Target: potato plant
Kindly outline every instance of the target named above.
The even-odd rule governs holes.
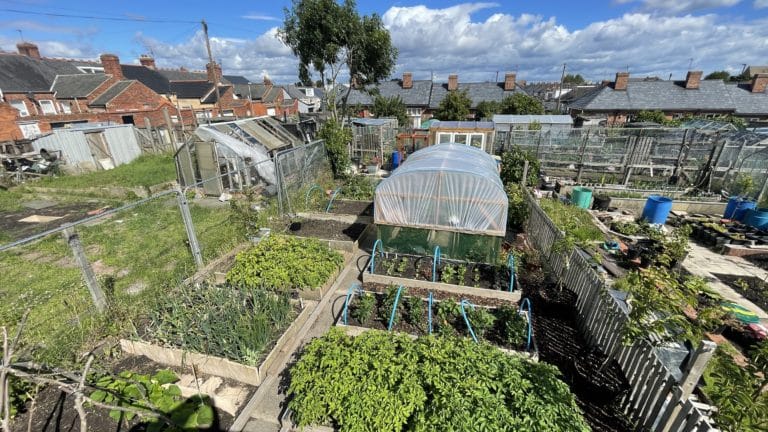
[[[356,337],[348,336],[333,328],[326,336],[312,340],[297,363],[290,369],[289,406],[298,425],[334,424],[341,431],[482,431],[589,431],[588,427],[567,385],[558,378],[559,373],[555,367],[542,363],[534,363],[516,356],[510,356],[485,343],[477,344],[468,339],[424,337],[414,340],[407,336],[384,332],[371,331]]]

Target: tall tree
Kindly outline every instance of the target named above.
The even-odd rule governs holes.
[[[724,71],[716,71],[709,74],[704,77],[705,80],[712,80],[719,79],[724,81],[728,81],[731,77],[731,76],[729,72],[722,70]]]
[[[471,108],[471,101],[466,90],[461,91],[451,91],[444,97],[435,113],[435,117],[440,120],[448,121],[453,120],[466,120]]]
[[[497,114],[501,112],[501,106],[499,102],[495,101],[482,101],[477,104],[476,111],[476,117],[478,120],[487,119],[492,119],[493,115]]]
[[[391,74],[394,68],[397,56],[397,49],[392,45],[389,33],[378,15],[361,16],[357,13],[355,0],[346,0],[341,5],[335,0],[293,0],[292,9],[284,8],[285,18],[282,28],[278,32],[278,36],[292,51],[299,59],[299,79],[304,82],[314,73],[319,74],[321,82],[330,83],[331,89],[325,93],[326,103],[334,118],[347,111],[347,100],[353,87],[377,83]],[[339,79],[345,72],[348,76],[348,87],[344,90],[339,87]]]
[[[542,104],[538,99],[523,93],[516,92],[511,96],[504,98],[501,103],[501,110],[503,114],[533,115],[544,114],[544,108]]]
[[[574,75],[572,74],[568,74],[564,76],[563,81],[564,84],[567,84],[582,85],[586,83],[585,79],[579,74]]]
[[[372,109],[374,116],[378,118],[388,117],[393,118],[397,118],[399,126],[406,126],[408,119],[407,110],[405,105],[400,96],[392,97],[388,98],[377,94],[374,99],[374,103]]]

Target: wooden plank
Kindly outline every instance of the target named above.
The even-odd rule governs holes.
[[[636,412],[638,420],[638,423],[645,422],[650,411],[654,405],[663,388],[664,380],[667,373],[663,365],[655,364],[653,368],[653,371],[648,380],[648,392],[647,390],[636,406]]]
[[[645,430],[650,430],[654,425],[658,417],[662,415],[662,410],[669,397],[671,397],[672,390],[676,383],[673,377],[667,373],[664,378],[663,385],[656,400],[647,415],[642,427]]]

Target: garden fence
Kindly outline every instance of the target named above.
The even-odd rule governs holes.
[[[564,240],[564,235],[555,225],[530,194],[526,192],[526,200],[530,211],[525,228],[530,240],[541,253],[553,275],[558,275],[562,283],[577,294],[577,324],[591,346],[598,346],[606,353],[619,353],[614,356],[630,385],[630,390],[621,402],[625,412],[637,425],[637,429],[665,432],[715,431],[714,426],[706,415],[696,407],[689,397],[692,386],[685,384],[681,386],[659,357],[651,344],[645,340],[629,346],[622,343],[621,330],[627,320],[627,313],[614,298],[607,293],[605,281],[591,266],[586,258],[575,248],[567,252],[558,251],[557,243]],[[682,381],[688,383],[684,376]]]
[[[722,187],[727,189],[740,175],[752,177],[755,194],[765,184],[768,177],[768,136],[748,131],[714,131],[674,128],[641,129],[621,128],[578,128],[567,130],[516,130],[498,133],[494,151],[498,154],[516,145],[531,151],[539,158],[543,167],[560,172],[570,173],[581,180],[582,174],[602,183],[627,183],[631,176],[641,176],[641,180],[657,183],[666,181],[675,174],[686,183],[694,184],[704,189]],[[709,172],[713,174],[708,178],[705,174]]]
[[[331,177],[330,165],[326,153],[324,141],[320,140],[303,146],[286,150],[276,154],[274,158],[275,170],[278,182],[277,193],[280,214],[292,214],[298,208],[305,198],[300,192],[310,187],[324,176]]]

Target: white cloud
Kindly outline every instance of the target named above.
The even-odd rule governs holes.
[[[675,14],[707,9],[731,7],[737,5],[742,0],[641,0],[642,5],[642,9],[649,11],[660,11]],[[637,0],[616,0],[613,2],[621,4],[637,2]],[[755,0],[758,1],[767,1],[765,0]]]
[[[279,18],[267,15],[255,13],[251,13],[253,14],[249,14],[242,16],[242,18],[251,20],[268,21],[281,21]]]
[[[755,0],[753,5],[755,9],[757,9],[768,8],[768,0]]]

